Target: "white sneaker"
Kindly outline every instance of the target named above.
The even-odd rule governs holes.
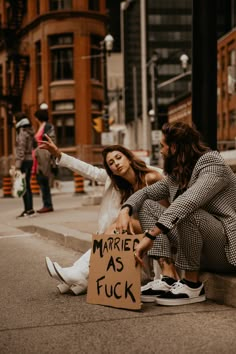
[[[206,297],[203,282],[199,287],[195,288],[189,287],[185,282],[185,280],[182,280],[175,283],[168,292],[155,299],[156,304],[161,305],[172,306],[190,304],[200,302],[206,301]]]
[[[170,290],[172,286],[176,281],[176,280],[169,277],[163,276],[161,275],[160,279],[155,279],[157,280],[152,281],[141,287],[141,301],[145,303],[150,302],[155,302],[156,298],[161,295],[164,294]],[[174,280],[170,282],[173,284],[169,285],[165,280],[165,279]]]

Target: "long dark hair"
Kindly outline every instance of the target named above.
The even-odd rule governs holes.
[[[121,177],[113,174],[106,160],[108,153],[115,151],[119,151],[127,157],[130,162],[130,164],[134,171],[136,176],[137,184],[138,188],[141,188],[145,186],[145,175],[152,170],[146,166],[146,163],[142,160],[135,156],[133,152],[126,148],[120,145],[110,145],[105,148],[102,152],[103,159],[103,163],[107,173],[111,179],[113,185],[115,189],[119,191],[121,195],[121,204],[128,199],[129,196],[134,193],[134,189],[132,185],[128,181]]]
[[[162,127],[162,132],[164,136],[166,144],[170,147],[174,145],[176,150],[175,149],[175,153],[170,155],[173,162],[169,166],[169,171],[164,171],[166,172],[174,177],[181,188],[186,188],[189,181],[191,177],[193,169],[197,161],[202,155],[211,150],[203,141],[200,132],[196,128],[189,125],[185,123],[179,122],[174,123],[165,123]]]

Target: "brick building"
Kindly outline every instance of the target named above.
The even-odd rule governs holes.
[[[65,151],[74,154],[77,146],[81,144],[96,144],[100,142],[100,135],[93,129],[92,118],[101,115],[103,103],[103,83],[101,59],[101,42],[107,33],[108,16],[105,0],[90,1],[86,0],[41,0],[29,1],[23,0],[5,1],[1,0],[0,5],[0,141],[0,163],[1,175],[8,171],[11,157],[14,152],[14,129],[12,125],[13,114],[17,111],[25,111],[35,125],[33,112],[44,102],[49,105],[50,120],[55,124],[58,145]]]
[[[217,124],[218,122],[217,130],[218,146],[220,150],[225,150],[235,148],[236,130],[236,27],[234,29],[219,39],[218,44],[218,60],[217,83]]]
[[[219,38],[217,46],[217,147],[220,151],[224,150],[235,149],[236,143],[236,28],[234,28],[229,32],[220,38]],[[191,122],[191,108],[192,104],[191,99],[191,95],[189,92],[186,96],[174,101],[168,108],[168,119],[170,122],[179,121],[183,121],[189,123]]]

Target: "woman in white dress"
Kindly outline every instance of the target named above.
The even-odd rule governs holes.
[[[114,145],[106,147],[102,152],[104,168],[99,168],[61,152],[49,137],[45,134],[46,140],[40,142],[40,148],[48,150],[52,155],[56,157],[57,166],[66,167],[84,177],[104,184],[104,191],[98,218],[98,227],[97,232],[100,234],[104,233],[109,234],[113,233],[115,222],[121,206],[131,194],[145,186],[150,185],[163,178],[160,168],[146,166],[145,162],[134,155],[131,151],[120,145]],[[87,288],[89,271],[89,262],[91,250],[89,250],[74,263],[71,267],[63,268],[56,262],[53,262],[46,256],[46,264],[49,275],[61,282],[57,287],[61,293],[71,291],[76,295],[86,292]],[[138,234],[142,232],[138,219],[133,217],[128,230],[123,230],[123,232],[134,233]],[[159,201],[167,207],[168,201]]]

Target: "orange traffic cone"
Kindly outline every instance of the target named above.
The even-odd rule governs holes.
[[[36,174],[32,174],[31,177],[31,181],[30,186],[31,184],[31,190],[33,195],[40,195],[40,187],[37,181]]]
[[[76,173],[74,173],[74,177],[75,189],[75,194],[85,193],[84,188],[84,177],[83,177],[80,175]]]

